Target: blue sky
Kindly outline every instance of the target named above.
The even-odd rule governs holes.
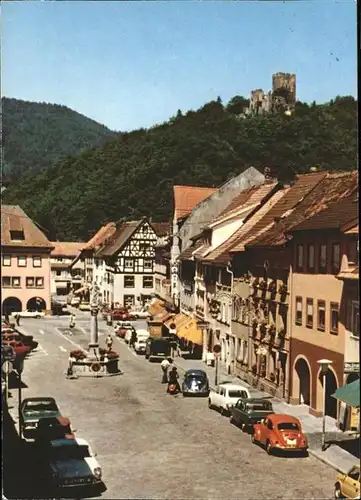
[[[152,2],[63,1],[49,2],[2,2],[2,95],[33,101],[63,104],[116,130],[130,130],[154,125],[170,118],[178,110],[196,109],[219,95],[225,103],[236,94],[247,96],[252,88],[271,89],[271,74],[278,71],[297,73],[297,99],[309,102],[324,102],[338,95],[357,95],[356,18],[356,2],[352,0],[335,1],[329,0],[272,2],[210,1],[199,2],[183,0]]]

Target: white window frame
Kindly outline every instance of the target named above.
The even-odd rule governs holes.
[[[142,283],[142,288],[147,289],[155,288],[154,287],[154,277],[152,276],[143,276]],[[145,286],[144,280],[146,279],[151,279],[152,281],[152,285],[150,286]]]
[[[10,255],[2,255],[2,265],[5,267],[10,267],[11,265],[12,256]]]
[[[314,301],[312,298],[308,297],[306,299],[306,327],[309,328],[313,328],[314,326]],[[308,317],[311,316],[312,318],[312,324],[309,324],[308,321]],[[309,311],[311,311],[311,314],[309,314]]]
[[[129,289],[134,289],[135,287],[135,276],[133,275],[125,275],[124,278],[124,288]],[[126,278],[132,278],[133,280],[133,285],[131,286],[127,286],[126,283]],[[124,294],[127,295],[129,294]],[[131,295],[130,293],[129,295]]]
[[[359,302],[357,301],[351,301],[351,332],[350,332],[352,336],[358,339],[360,338],[359,332],[355,334],[355,330],[354,328],[357,324],[359,329]]]
[[[35,277],[26,277],[26,288],[35,288]],[[32,280],[32,284],[29,284],[29,281]]]
[[[36,277],[35,280],[35,287],[38,288],[44,288],[44,278],[42,277]],[[41,280],[41,284],[39,286],[38,281],[39,280]]]
[[[330,305],[330,312],[329,310],[330,317],[330,321],[329,330],[331,334],[338,335],[339,333],[340,313],[340,307],[339,303],[333,302],[331,302]],[[338,316],[337,329],[333,329],[332,323],[332,319],[333,311],[337,308],[333,307],[335,306],[337,305]]]
[[[21,288],[21,277],[11,277],[11,286],[15,288]],[[15,280],[19,282],[19,284],[18,285],[14,284]]]
[[[143,262],[143,268],[146,269],[152,269],[153,267],[153,263],[152,259],[144,259]],[[146,265],[146,264],[150,264],[151,265]]]
[[[27,267],[27,257],[25,256],[17,256],[17,266],[20,267]],[[23,264],[20,263],[23,262]]]
[[[134,269],[134,261],[133,259],[125,258],[124,259],[124,268]],[[131,263],[130,264],[130,265],[127,264]]]
[[[299,326],[302,326],[303,322],[303,298],[299,296],[298,295],[295,299],[296,305],[295,320],[295,324]],[[300,312],[301,314],[301,319],[300,322],[297,318],[297,313]]]
[[[33,267],[36,268],[41,268],[42,266],[42,257],[40,256],[34,256],[32,257]],[[38,264],[35,263],[37,262]]]

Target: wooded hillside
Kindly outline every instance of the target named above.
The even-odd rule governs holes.
[[[49,236],[53,239],[73,240],[80,239],[85,240],[105,222],[122,219],[137,219],[144,215],[152,216],[154,220],[166,220],[171,217],[173,200],[172,191],[173,184],[187,184],[203,186],[218,186],[251,165],[263,171],[266,166],[281,180],[290,180],[296,173],[307,172],[313,166],[332,171],[352,170],[356,168],[357,141],[357,102],[351,97],[339,97],[324,105],[297,103],[294,116],[276,115],[241,118],[237,104],[240,98],[235,97],[227,106],[223,106],[219,99],[208,103],[197,111],[189,111],[184,117],[180,111],[167,122],[147,130],[143,129],[121,134],[117,139],[107,143],[101,148],[70,157],[35,176],[27,176],[9,187],[4,194],[3,203],[17,203],[35,220],[50,231]]]

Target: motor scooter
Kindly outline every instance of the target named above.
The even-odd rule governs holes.
[[[176,384],[171,383],[170,385],[169,383],[168,389],[168,393],[172,395],[174,395],[178,394],[178,389],[176,385]]]

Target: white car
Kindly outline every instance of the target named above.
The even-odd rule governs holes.
[[[134,349],[137,354],[145,354],[146,350],[146,339],[141,337],[139,340],[138,338],[134,345]]]
[[[256,398],[263,397],[263,394],[259,391],[255,389],[246,387],[238,384],[228,383],[222,383],[217,386],[215,390],[211,390],[208,401],[208,405],[210,409],[217,408],[221,411],[222,414],[229,414],[231,407],[241,398]]]
[[[129,311],[128,313],[131,317],[131,318],[135,320],[138,319],[146,319],[150,317],[151,316],[148,311],[142,310],[138,311],[132,310],[134,311]]]
[[[12,311],[11,316],[15,317],[17,314],[22,318],[37,318],[37,319],[41,318],[45,316],[45,312],[40,311],[32,310],[27,309],[27,310],[19,312],[13,312]]]
[[[93,485],[100,484],[102,480],[102,470],[93,453],[87,441],[79,437],[74,439],[59,439],[44,443],[42,457],[48,468],[55,487],[60,488],[66,488],[83,487],[87,485]]]

